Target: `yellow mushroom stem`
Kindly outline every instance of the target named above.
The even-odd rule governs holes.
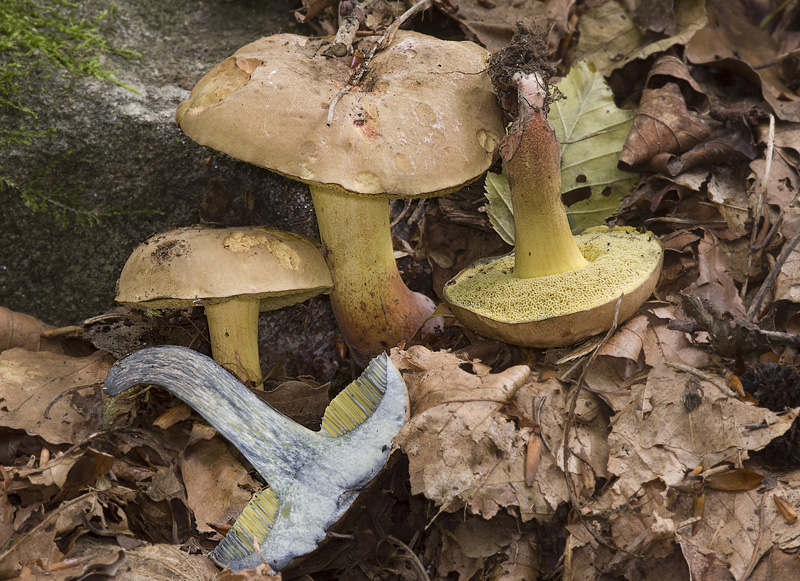
[[[226,301],[205,306],[213,357],[218,363],[236,374],[243,383],[251,382],[257,387],[263,389],[263,378],[259,360],[258,339],[259,299],[244,300],[240,299],[232,299]]]
[[[326,258],[331,271],[334,284],[330,299],[340,330],[355,362],[363,367],[372,358],[394,346],[401,341],[410,339],[431,315],[436,305],[426,296],[408,289],[399,274],[394,256],[390,228],[390,208],[388,200],[383,198],[342,194],[310,186],[321,238],[327,253]]]
[[[519,113],[501,147],[501,154],[510,184],[515,227],[515,258],[514,275],[519,278],[531,278],[557,274],[585,267],[588,263],[579,251],[572,234],[561,198],[560,142],[546,116],[544,105],[547,97],[547,89],[539,74],[528,74],[517,77]]]

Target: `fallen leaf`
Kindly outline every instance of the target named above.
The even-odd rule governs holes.
[[[712,384],[701,380],[704,396],[701,405],[692,412],[686,412],[680,400],[688,376],[664,365],[650,370],[646,383],[632,386],[632,403],[616,416],[608,438],[610,454],[608,470],[619,477],[615,485],[623,496],[634,494],[642,482],[647,482],[657,478],[668,485],[674,485],[683,480],[685,474],[697,466],[712,467],[739,451],[758,450],[789,429],[796,413],[779,415],[765,409],[745,404],[723,394]],[[763,425],[763,429],[747,429],[752,425]]]
[[[557,508],[568,500],[569,496],[563,470],[563,441],[567,387],[552,376],[526,381],[529,370],[526,366],[515,366],[495,375],[474,362],[466,362],[449,353],[433,353],[421,347],[414,347],[406,351],[393,352],[393,359],[406,380],[412,400],[413,416],[395,440],[409,458],[412,493],[425,495],[445,511],[451,512],[466,507],[473,513],[490,519],[505,507],[518,513],[523,520],[552,520]],[[584,390],[577,401],[576,416],[581,419],[570,433],[569,473],[580,496],[592,496],[595,479],[606,477],[605,467],[607,454],[604,434],[607,420],[599,400]],[[542,437],[550,450],[543,450],[534,486],[525,485],[525,458],[531,427],[516,427],[504,407],[512,398],[519,412],[532,419],[534,397],[546,398],[541,417]]]
[[[686,45],[686,55],[689,61],[696,64],[702,64],[732,71],[761,89],[764,98],[770,105],[779,119],[796,122],[800,122],[800,97],[786,85],[786,80],[782,77],[780,64],[761,68],[774,60],[779,55],[778,42],[766,31],[749,21],[745,4],[739,0],[728,0],[721,11],[712,3],[713,17],[703,29],[698,31]]]
[[[675,0],[674,5],[675,35],[653,39],[639,28],[633,14],[621,3],[614,0],[609,0],[589,9],[582,15],[578,25],[581,35],[581,39],[576,48],[576,59],[589,61],[600,73],[605,75],[633,60],[646,58],[650,55],[665,51],[672,46],[685,43],[691,39],[694,34],[706,24],[705,2],[701,0]],[[641,1],[625,4],[641,5]]]
[[[653,164],[655,158],[660,155],[686,152],[705,139],[710,134],[710,130],[704,122],[691,115],[686,107],[680,88],[675,83],[668,83],[661,88],[644,90],[632,127],[619,158],[620,168],[631,170],[648,163]]]
[[[73,357],[45,352],[35,353],[20,349],[9,349],[0,354],[0,425],[12,429],[25,430],[28,434],[39,436],[51,444],[75,443],[98,428],[84,413],[71,405],[72,396],[87,392],[87,397],[99,402],[101,397],[98,383],[102,381],[115,358],[100,351],[86,357]]]
[[[445,13],[457,22],[467,31],[475,36],[491,53],[503,48],[510,42],[518,21],[522,21],[527,25],[534,24],[542,31],[551,31],[550,43],[555,46],[569,31],[568,18],[570,10],[569,3],[558,0],[521,0],[511,3],[494,1],[468,0],[452,0],[457,9]]]
[[[250,476],[242,464],[234,458],[227,445],[221,438],[215,436],[215,430],[195,423],[189,442],[180,457],[182,477],[186,488],[187,504],[194,514],[197,530],[201,532],[213,532],[214,530],[209,524],[230,524],[237,518],[254,493],[261,488]]]
[[[56,328],[30,315],[13,311],[0,305],[0,352],[14,348],[21,348],[35,352],[41,351],[76,356],[87,355],[87,349],[83,344],[79,347],[68,339],[60,337],[52,337],[46,336],[47,332]]]

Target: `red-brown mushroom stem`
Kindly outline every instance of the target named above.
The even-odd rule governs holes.
[[[434,302],[426,296],[409,290],[398,273],[391,239],[389,202],[384,198],[346,195],[310,186],[321,238],[327,253],[326,257],[332,274],[334,285],[330,299],[341,332],[355,362],[363,367],[372,358],[414,335],[431,315],[435,307]]]
[[[575,243],[561,198],[560,142],[546,116],[547,86],[537,73],[524,75],[519,72],[516,79],[518,91],[518,114],[501,146],[501,152],[511,191],[515,228],[515,276],[523,279],[556,274],[584,267],[588,264]]]

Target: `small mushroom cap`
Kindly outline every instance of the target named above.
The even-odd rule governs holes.
[[[514,254],[480,260],[460,273],[445,285],[444,295],[452,311],[464,325],[482,335],[517,345],[543,348],[569,345],[593,335],[607,331],[612,326],[619,296],[623,294],[618,320],[619,324],[633,315],[654,290],[659,278],[663,257],[663,248],[657,237],[649,232],[641,233],[630,227],[609,228],[603,226],[588,229],[575,237],[576,244],[589,263],[587,267],[559,274],[525,279],[513,276]]]
[[[327,126],[328,106],[352,76],[351,59],[322,57],[323,41],[285,33],[265,38],[247,45],[206,74],[178,108],[176,119],[182,130],[195,141],[248,162],[316,186],[337,191],[396,198],[428,196],[451,192],[476,179],[492,165],[505,130],[490,80],[484,72],[488,52],[472,42],[445,41],[410,31],[398,31],[391,45],[372,59],[366,76],[336,104],[332,124]]]
[[[117,287],[117,302],[141,308],[161,309],[213,304],[236,298],[259,298],[261,311],[271,310],[298,303],[318,294],[331,292],[332,278],[323,256],[312,241],[300,235],[264,227],[251,227],[216,229],[194,226],[174,230],[153,236],[134,250],[123,268]]]

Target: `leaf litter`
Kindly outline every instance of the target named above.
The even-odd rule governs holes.
[[[562,78],[580,78],[559,108],[595,99],[579,96],[591,79],[605,80],[621,125],[632,123],[611,164],[581,165],[582,152],[570,163],[571,183],[584,174],[593,189],[582,210],[609,223],[648,228],[660,237],[666,250],[663,276],[651,301],[607,336],[568,348],[532,351],[480,338],[448,317],[443,335],[391,351],[407,383],[414,409],[385,471],[362,496],[356,510],[313,555],[275,576],[262,567],[240,573],[222,572],[202,555],[221,538],[253,493],[265,485],[239,454],[196,416],[156,388],[106,401],[99,387],[110,364],[140,343],[172,342],[205,348],[202,329],[183,313],[165,323],[118,311],[61,331],[0,307],[0,512],[0,578],[45,579],[113,578],[172,579],[473,579],[600,578],[611,575],[626,579],[792,579],[796,574],[800,469],[773,467],[764,449],[793,426],[799,404],[772,411],[756,406],[754,396],[737,389],[737,379],[760,361],[798,367],[800,133],[798,128],[796,4],[764,10],[765,3],[680,0],[503,3],[455,0],[434,17],[495,50],[509,41],[521,13],[548,33],[549,52]],[[508,237],[492,232],[482,206],[483,183],[427,204],[422,218],[398,226],[406,250],[429,260],[435,294],[453,274],[477,257],[508,251]],[[307,378],[280,378],[263,397],[298,421],[315,428],[330,390]],[[321,30],[336,30],[335,13],[323,3],[305,2],[308,20]],[[378,2],[365,27],[378,30],[391,20],[386,3]],[[614,176],[633,185],[602,195]]]

